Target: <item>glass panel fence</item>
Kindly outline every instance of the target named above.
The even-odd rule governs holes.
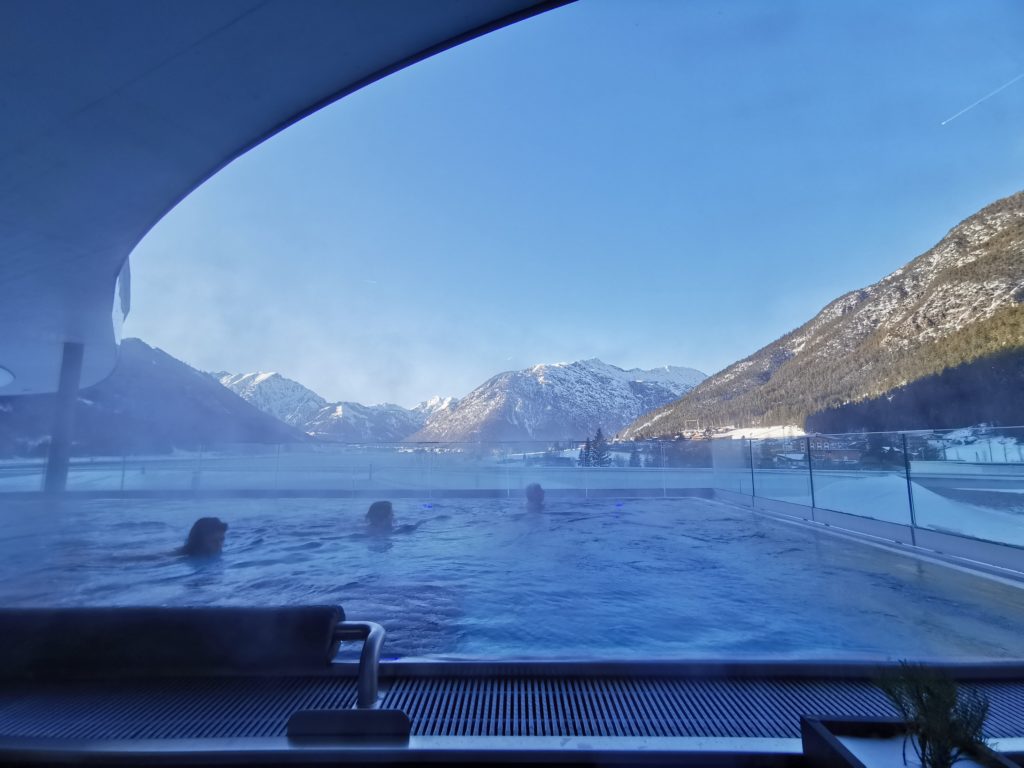
[[[753,479],[756,497],[789,502],[809,506],[813,506],[813,498],[807,451],[807,438],[795,438],[769,439],[754,440],[751,447],[751,453],[754,466]]]
[[[902,435],[898,433],[861,433],[845,435],[814,435],[809,438],[815,503],[817,507],[873,519],[908,525],[912,523]]]
[[[907,433],[907,438],[916,520],[919,527],[996,542],[1024,546],[1024,428],[976,428],[950,431]]]
[[[865,433],[757,440],[737,439],[658,441],[608,444],[607,453],[587,461],[580,441],[538,441],[529,443],[251,444],[224,444],[160,455],[73,457],[68,474],[68,490],[99,492],[256,492],[272,494],[350,492],[364,494],[390,491],[427,497],[443,494],[522,496],[530,483],[538,483],[553,494],[671,496],[696,488],[720,489],[898,523],[1024,547],[1024,428],[977,428],[899,433]],[[39,456],[8,457],[0,463],[0,492],[30,492],[41,490],[46,458]]]
[[[45,469],[45,458],[39,457],[7,457],[0,460],[0,492],[29,492],[41,490],[43,474]]]
[[[280,444],[217,444],[195,451],[181,451],[160,455],[73,457],[69,470],[67,488],[72,491],[113,492],[248,492],[280,493],[397,491],[427,495],[446,492],[491,495],[521,495],[529,484],[538,483],[551,491],[612,494],[669,495],[686,489],[714,487],[710,440],[664,442],[610,443],[603,455],[586,459],[580,441],[554,441],[523,443],[395,443],[367,444],[313,443]],[[45,459],[11,460],[0,466],[0,491],[36,491],[41,488]]]
[[[753,494],[752,449],[752,441],[745,439],[733,440],[711,440],[714,488],[749,495]]]

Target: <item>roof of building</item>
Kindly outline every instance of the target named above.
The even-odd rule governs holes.
[[[172,207],[228,162],[299,119],[377,79],[463,41],[569,1],[565,0],[378,0],[358,3],[327,0],[147,0],[16,0],[0,4],[0,29],[5,30],[0,55],[0,367],[14,374],[9,384],[0,375],[0,395],[55,391],[64,341],[84,343],[83,387],[105,378],[116,363],[119,312],[128,308],[127,273],[115,298],[115,284],[134,246]]]

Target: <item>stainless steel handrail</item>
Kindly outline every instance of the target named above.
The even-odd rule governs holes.
[[[384,627],[374,622],[344,621],[336,625],[333,636],[336,641],[363,641],[358,670],[358,691],[356,709],[371,709],[376,708],[378,701],[379,667],[381,651],[386,634]]]

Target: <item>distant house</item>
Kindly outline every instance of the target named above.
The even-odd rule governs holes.
[[[813,457],[816,462],[832,464],[856,464],[861,462],[862,458],[862,453],[860,450],[847,448],[848,449],[829,449],[812,452]]]
[[[806,454],[802,453],[780,453],[774,455],[774,460],[777,466],[784,467],[802,466],[806,467]]]

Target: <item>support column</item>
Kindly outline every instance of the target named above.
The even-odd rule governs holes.
[[[56,397],[54,425],[52,431],[44,482],[44,492],[49,493],[60,493],[65,490],[69,466],[71,438],[73,429],[75,408],[77,400],[83,359],[84,344],[75,342],[64,342],[58,390]]]

